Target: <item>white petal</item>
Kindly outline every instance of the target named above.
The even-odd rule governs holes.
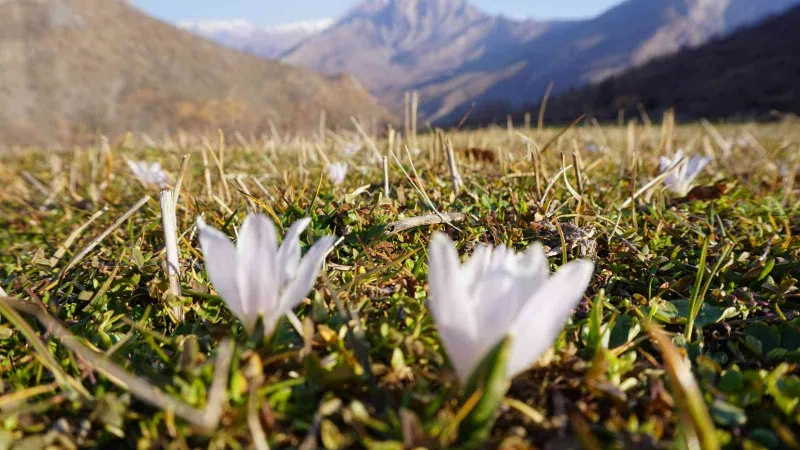
[[[458,324],[437,324],[437,332],[458,377],[463,387],[467,383],[470,377],[480,361],[480,360],[492,347],[486,348],[485,343],[475,338],[470,331]]]
[[[502,270],[493,270],[486,274],[473,294],[475,298],[474,315],[479,325],[479,341],[477,348],[476,362],[482,359],[485,354],[510,331],[521,310],[525,305],[527,300],[532,297],[535,292],[534,288],[529,289],[509,272]]]
[[[475,299],[475,317],[480,321],[481,357],[508,333],[525,305],[546,282],[549,275],[549,265],[541,243],[536,243],[522,254],[518,254],[506,249],[506,266],[490,270],[480,281],[473,295]]]
[[[300,261],[301,255],[301,250],[299,240],[300,234],[307,228],[311,221],[311,218],[303,218],[293,223],[289,229],[278,251],[277,259],[280,275],[279,288],[283,288],[289,280],[293,279]]]
[[[463,266],[461,271],[465,281],[468,283],[468,290],[474,300],[475,298],[474,293],[480,281],[488,269],[492,255],[492,248],[484,244],[479,244],[469,259]]]
[[[442,342],[459,377],[464,381],[469,377],[475,365],[479,361],[478,332],[475,315],[471,308],[471,300],[466,288],[467,281],[462,276],[459,258],[451,240],[443,233],[434,233],[429,248],[428,281],[430,289],[428,305],[437,327]]]
[[[660,156],[659,159],[659,172],[663,173],[665,171],[669,168],[674,164],[673,161],[669,159],[664,156]]]
[[[516,264],[513,262],[514,253],[508,249],[506,247],[503,243],[493,249],[491,259],[489,266],[489,270],[496,270],[501,268],[512,267]]]
[[[526,304],[521,311],[511,330],[512,346],[507,375],[511,378],[525,370],[536,361],[541,354],[549,347],[561,331],[565,321],[582,298],[592,276],[594,266],[592,262],[580,260],[571,262],[559,269],[534,295]]]
[[[140,163],[135,162],[128,159],[127,163],[134,175],[137,179],[144,180],[145,176],[141,166]]]
[[[336,240],[335,236],[325,236],[316,242],[302,259],[297,269],[295,277],[286,288],[280,300],[280,313],[283,314],[298,305],[307,295],[312,288],[316,280],[324,260],[329,250],[334,244]]]
[[[544,247],[540,242],[535,242],[523,253],[522,269],[526,272],[530,272],[545,277],[549,275],[549,264]]]
[[[263,314],[263,320],[265,327],[270,323],[274,323],[277,319],[279,278],[276,258],[277,254],[277,241],[275,228],[272,222],[265,216],[256,214],[248,214],[240,230],[237,251],[239,258],[239,269],[238,273],[239,291],[242,299],[244,311],[249,320],[255,321],[259,314]]]
[[[710,162],[710,158],[705,157],[693,156],[689,162],[689,168],[687,174],[687,179],[690,181],[697,177],[700,173]]]
[[[235,248],[225,235],[219,231],[206,225],[201,217],[197,222],[199,237],[207,271],[212,284],[233,314],[248,326],[247,319],[238,290],[237,272],[238,268],[238,256]]]

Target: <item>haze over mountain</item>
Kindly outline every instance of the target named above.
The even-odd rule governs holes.
[[[0,142],[26,144],[67,143],[83,132],[121,133],[130,130],[159,134],[183,128],[191,131],[224,128],[237,129],[244,132],[263,130],[273,123],[280,128],[298,130],[315,129],[321,110],[327,110],[330,126],[349,125],[351,115],[382,120],[390,115],[350,76],[323,76],[312,72],[227,49],[147,16],[122,0],[0,0],[0,107]]]
[[[700,45],[717,35],[725,35],[745,24],[759,21],[771,14],[785,11],[800,0],[629,0],[592,19],[564,22],[519,21],[483,13],[464,0],[365,0],[330,27],[302,41],[282,58],[287,62],[327,73],[347,72],[355,76],[382,101],[396,111],[402,110],[403,91],[414,89],[420,90],[421,110],[429,120],[452,120],[464,112],[474,100],[482,107],[493,104],[512,108],[541,97],[552,80],[556,92],[598,81],[659,56],[673,53],[683,47]]]
[[[548,30],[562,28],[564,24],[514,20],[499,16],[491,16],[471,6],[464,0],[367,0],[360,4],[326,30],[305,40],[283,58],[286,62],[305,67],[312,67],[324,73],[346,72],[354,75],[383,102],[396,110],[402,107],[404,90],[416,88],[421,91],[423,112],[436,113],[435,101],[452,103],[451,96],[458,93],[460,88],[452,82],[467,74],[476,87],[486,89],[514,71],[506,65],[524,50],[525,44],[539,37]]]
[[[180,22],[179,27],[196,34],[213,40],[227,47],[251,53],[271,59],[276,59],[305,39],[321,32],[333,24],[335,20],[328,18],[323,19],[311,20],[262,27],[256,26],[244,19],[224,20],[189,20]]]
[[[741,29],[724,38],[713,40],[699,47],[662,57],[593,85],[550,98],[547,108],[548,121],[568,122],[584,113],[605,121],[616,121],[619,110],[623,110],[626,118],[637,117],[640,104],[652,117],[659,117],[666,108],[674,107],[678,118],[685,120],[708,118],[768,119],[775,112],[800,114],[800,87],[796,79],[800,66],[797,50],[800,46],[800,5],[760,24]],[[505,120],[505,113],[499,113],[492,117],[475,117],[477,123],[500,119]],[[532,105],[529,109],[536,110],[539,105]]]

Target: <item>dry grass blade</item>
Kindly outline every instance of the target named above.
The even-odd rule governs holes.
[[[384,155],[382,158],[383,171],[384,179],[384,197],[388,199],[390,196],[389,168],[388,163],[388,158]]]
[[[443,222],[458,230],[460,230],[449,221],[440,213],[426,193],[423,187],[419,176],[414,165],[407,147],[406,148],[406,152],[410,162],[412,170],[416,178],[415,182],[405,169],[400,161],[393,152],[389,152],[401,170],[412,185],[412,186],[422,198],[424,202],[435,214],[441,218]]]
[[[540,205],[545,205],[545,201],[550,191],[559,177],[573,167],[571,164],[564,167],[558,172],[553,176],[545,190],[540,201]]]
[[[482,389],[477,389],[462,405],[454,416],[443,430],[439,438],[441,444],[443,448],[447,448],[448,444],[456,439],[458,429],[461,423],[475,407],[481,399],[484,393]]]
[[[657,343],[662,354],[665,366],[668,371],[675,396],[682,415],[690,422],[684,425],[691,425],[697,440],[697,445],[688,448],[696,447],[702,450],[720,450],[720,444],[718,440],[715,427],[702,394],[692,374],[691,368],[685,357],[673,343],[666,333],[657,326],[651,323],[648,327],[648,332],[653,340]]]
[[[184,178],[188,169],[188,165],[189,161],[191,155],[187,154],[182,157],[182,158],[177,179],[173,190],[175,191],[174,199],[174,203],[176,210],[179,203],[180,194]]]
[[[457,195],[460,193],[461,187],[463,184],[460,174],[457,167],[453,146],[451,140],[447,139],[445,144],[449,170],[451,175],[451,181],[453,188],[454,193]]]
[[[552,80],[548,85],[539,110],[537,128],[538,132],[542,132],[544,128],[544,118],[547,106],[548,101],[551,93],[554,86],[554,82]]]
[[[361,125],[356,119],[351,117],[351,120],[354,125],[359,133],[362,137],[369,145],[369,147],[372,151],[374,156],[379,159],[381,158],[381,155],[374,140],[368,135]]]
[[[544,154],[552,145],[554,143],[562,136],[579,123],[586,117],[586,114],[582,114],[566,127],[558,132],[555,136],[546,143],[540,152],[540,154]]]
[[[57,383],[50,383],[16,391],[7,394],[0,397],[0,411],[3,411],[23,402],[29,398],[53,392],[58,388],[59,384]]]
[[[75,392],[85,399],[92,399],[91,395],[83,386],[79,381],[67,375],[45,345],[39,338],[34,330],[16,310],[18,305],[22,305],[30,311],[34,311],[38,314],[47,314],[40,309],[31,305],[26,304],[17,299],[9,297],[2,297],[0,300],[0,314],[4,317],[23,334],[36,351],[35,356],[53,375],[59,385],[65,390],[69,392]],[[52,328],[47,330],[52,332]]]
[[[685,162],[688,158],[683,158],[672,166],[667,169],[637,191],[626,200],[620,207],[620,209],[623,209],[630,205],[634,200],[647,191],[662,181],[666,178],[675,170]]]
[[[92,223],[106,212],[107,212],[109,207],[105,206],[96,212],[84,223],[80,227],[73,231],[55,253],[55,258],[60,259],[81,235]]]
[[[56,277],[56,280],[61,280],[67,272],[77,264],[110,234],[120,226],[130,217],[138,211],[151,197],[146,195],[130,208],[113,223],[103,231],[75,255],[69,263],[60,271]]]
[[[463,221],[466,219],[466,215],[462,213],[444,213],[440,215],[433,214],[408,218],[392,223],[386,226],[384,233],[388,235],[394,235],[406,230],[429,225],[445,223],[455,223]]]
[[[170,411],[187,422],[207,432],[212,432],[217,428],[224,404],[227,400],[225,384],[233,355],[233,344],[225,339],[220,343],[215,368],[215,377],[210,391],[206,408],[200,409],[191,406],[164,393],[145,379],[131,374],[110,360],[107,356],[90,349],[83,344],[56,320],[40,309],[13,298],[1,298],[0,303],[0,311],[18,310],[33,316],[49,330],[52,335],[60,340],[62,344],[88,363],[96,370],[107,375],[112,382],[129,391],[141,401],[164,411]],[[39,342],[46,353],[46,348]],[[57,366],[57,362],[51,362]]]
[[[543,414],[527,404],[516,399],[506,397],[503,400],[503,404],[511,408],[516,410],[525,416],[529,419],[534,423],[539,424],[543,423],[547,420]]]
[[[32,185],[38,191],[48,199],[51,195],[49,190],[38,180],[34,177],[27,171],[22,171],[22,177]]]

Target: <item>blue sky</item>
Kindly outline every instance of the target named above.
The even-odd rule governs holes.
[[[153,15],[172,22],[177,22],[189,19],[245,19],[257,25],[271,25],[301,20],[331,17],[335,19],[358,2],[353,0],[160,0],[132,0],[133,3]],[[541,19],[548,18],[569,18],[593,16],[622,0],[471,0],[472,4],[490,13],[502,13],[506,15]]]

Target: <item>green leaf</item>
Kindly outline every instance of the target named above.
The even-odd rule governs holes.
[[[684,323],[686,318],[685,311],[683,316],[680,315],[677,308],[673,303],[657,298],[650,299],[650,306],[642,308],[647,314],[662,322],[672,324]]]
[[[641,331],[641,327],[638,320],[628,315],[622,315],[617,320],[611,333],[608,346],[612,349],[626,344],[635,338]]]
[[[743,342],[746,347],[754,353],[759,354],[759,355],[763,354],[763,347],[760,341],[756,338],[752,336],[745,336]]]
[[[480,391],[480,399],[461,422],[459,429],[459,441],[465,449],[482,448],[490,433],[495,422],[498,411],[509,385],[507,378],[507,365],[511,347],[511,337],[507,337],[501,341],[484,357],[471,376],[467,384],[464,395],[465,402]]]
[[[788,350],[800,350],[800,328],[793,323],[787,322],[783,322],[778,325],[778,329],[780,333],[781,348]]]
[[[800,400],[799,398],[783,391],[782,379],[791,371],[790,364],[784,363],[777,367],[765,377],[766,388],[767,393],[774,398],[776,403],[780,410],[784,412],[787,416],[791,417]]]
[[[661,304],[660,303],[654,317],[661,322],[671,324],[685,324],[689,315],[689,299],[680,299],[669,302],[665,302],[672,307]],[[695,321],[695,326],[702,328],[737,316],[740,313],[733,307],[723,308],[703,302]]]
[[[730,427],[741,426],[747,424],[747,417],[744,410],[731,404],[718,399],[715,399],[711,406],[711,412],[712,416],[717,423],[723,426]]]
[[[781,334],[776,327],[767,325],[759,322],[748,326],[744,331],[744,335],[747,343],[747,337],[751,337],[760,342],[761,353],[766,354],[781,345]]]
[[[137,268],[137,269],[141,270],[145,263],[145,260],[140,248],[138,247],[134,247],[131,253],[133,261]]]
[[[741,390],[743,385],[743,378],[741,372],[738,370],[732,369],[734,370],[728,370],[724,372],[717,387],[723,392],[728,394],[737,392]]]
[[[780,445],[780,440],[772,431],[767,428],[757,428],[750,434],[749,439],[757,442],[763,446],[769,449],[778,449]],[[759,448],[751,445],[744,448]]]

